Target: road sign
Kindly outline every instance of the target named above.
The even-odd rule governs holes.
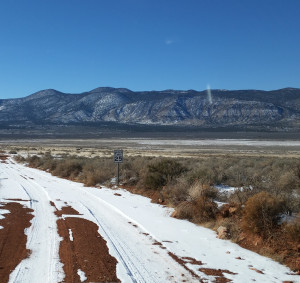
[[[117,163],[122,163],[123,161],[123,150],[114,150],[114,162]]]

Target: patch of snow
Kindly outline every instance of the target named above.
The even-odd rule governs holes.
[[[2,215],[8,214],[11,212],[9,210],[1,209],[0,210],[0,219],[2,219],[6,217]]]
[[[300,217],[296,214],[298,213],[293,213],[292,215],[284,214],[281,215],[280,224],[285,223],[290,223],[295,221],[300,223]]]
[[[70,241],[73,241],[73,236],[72,231],[73,230],[69,229],[69,235]]]
[[[3,229],[3,226],[0,226],[0,229]]]
[[[174,140],[142,139],[135,139],[138,144],[161,145],[170,145],[201,146],[212,146],[210,145],[217,146],[300,146],[300,141],[286,140],[281,141],[279,140],[271,140],[237,139],[214,139],[192,140]]]
[[[85,274],[82,270],[78,269],[77,273],[80,277],[80,281],[83,282],[86,280],[87,280],[87,278]]]
[[[226,185],[219,184],[221,185],[215,185],[214,188],[216,188],[220,193],[224,193],[228,194],[232,193],[236,190],[241,189],[236,187],[231,187]]]
[[[252,186],[246,187],[233,187],[225,185],[219,184],[221,185],[214,185],[214,188],[218,190],[219,192],[220,193],[225,195],[229,195],[233,193],[238,190],[242,191],[247,190],[252,190],[253,188]]]

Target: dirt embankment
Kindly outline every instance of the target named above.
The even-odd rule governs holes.
[[[33,217],[31,213],[33,210],[25,207],[18,203],[14,202],[10,202],[8,203],[1,203],[0,209],[4,209],[9,211],[10,213],[3,215],[6,217],[0,220],[0,226],[4,227],[0,231],[0,283],[8,282],[10,274],[22,260],[28,257],[31,251],[26,249],[27,236],[24,233],[24,229],[30,227],[31,224],[30,221]]]
[[[109,254],[108,248],[106,242],[98,232],[98,227],[95,223],[79,217],[67,217],[67,215],[79,215],[79,212],[68,206],[56,211],[56,216],[65,216],[59,218],[57,221],[59,235],[63,238],[60,244],[59,253],[60,259],[64,266],[65,277],[64,281],[70,283],[80,282],[80,273],[84,272],[84,276],[88,282],[120,282],[116,274],[116,268],[117,260]]]

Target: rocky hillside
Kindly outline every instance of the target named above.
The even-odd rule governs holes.
[[[77,124],[107,122],[113,122],[122,124],[157,125],[188,126],[222,128],[226,127],[283,130],[297,129],[300,125],[300,89],[288,88],[273,91],[245,90],[232,91],[224,90],[212,90],[210,95],[205,91],[198,92],[193,90],[183,91],[174,90],[135,92],[122,88],[114,88],[103,87],[79,94],[70,94],[62,93],[52,89],[40,91],[24,98],[0,100],[0,123],[29,124]]]

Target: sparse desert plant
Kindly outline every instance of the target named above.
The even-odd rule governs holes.
[[[153,189],[160,189],[175,178],[178,177],[187,170],[184,166],[180,163],[172,159],[163,159],[148,165],[148,171],[145,177],[145,183],[146,187]]]
[[[53,173],[53,175],[65,178],[69,178],[73,179],[79,175],[79,174],[82,170],[82,161],[78,159],[68,159],[64,160],[60,160],[55,168],[52,173]]]
[[[41,164],[42,164],[41,159],[39,156],[35,155],[31,156],[30,155],[27,159],[27,161],[30,167],[38,168]]]
[[[186,201],[189,195],[188,194],[189,183],[185,176],[182,176],[169,183],[164,187],[163,188],[162,192],[164,199],[168,201],[170,204],[175,205],[175,206],[184,201]]]
[[[95,159],[93,160],[89,160],[84,164],[82,169],[82,173],[80,177],[86,186],[94,186],[98,184],[100,184],[108,180],[114,176],[115,171],[113,167],[113,162],[109,163],[107,159]]]
[[[175,217],[178,218],[183,219],[187,219],[195,223],[202,223],[210,221],[216,218],[216,216],[218,212],[217,204],[215,202],[208,199],[204,197],[199,197],[198,199],[190,201],[185,201],[179,204],[175,209]]]
[[[298,213],[298,214],[294,219],[292,222],[286,224],[284,228],[286,228],[283,230],[285,230],[288,240],[298,243],[300,243],[300,213]]]
[[[249,198],[245,205],[241,224],[243,230],[253,233],[258,234],[265,237],[270,237],[274,228],[278,227],[279,221],[283,212],[283,206],[282,202],[275,197],[268,193],[263,191]]]
[[[196,181],[190,188],[188,192],[188,193],[192,200],[197,200],[198,198],[203,197],[211,200],[215,200],[218,196],[218,190],[214,188],[209,185],[203,184],[202,182],[198,181]]]
[[[20,155],[16,155],[15,157],[14,155],[14,159],[15,161],[20,163],[25,161],[25,158],[24,157]]]
[[[244,205],[247,201],[247,200],[258,192],[258,191],[252,188],[246,187],[242,188],[239,188],[235,189],[233,193],[229,196],[229,201],[233,203],[235,203],[239,205]]]

